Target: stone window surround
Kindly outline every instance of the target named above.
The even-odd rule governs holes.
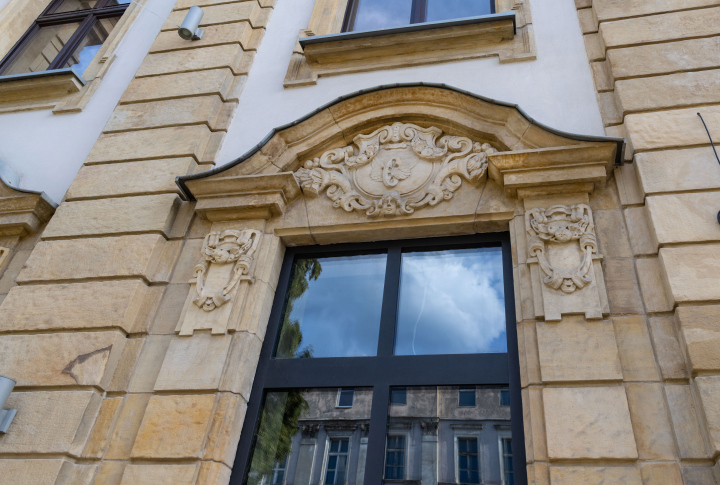
[[[48,71],[39,76],[20,75],[16,78],[9,76],[0,76],[0,97],[0,113],[44,109],[52,109],[53,114],[62,114],[82,111],[87,104],[114,60],[116,50],[124,36],[140,12],[142,7],[132,1],[83,74],[83,80],[78,79],[70,70]],[[39,0],[32,2],[25,0],[11,0],[0,12],[0,55],[4,56],[19,40],[51,0]],[[148,0],[136,0],[143,6]]]
[[[436,27],[429,29],[421,24],[414,24],[412,29],[402,28],[377,31],[358,40],[348,33],[334,36],[341,33],[347,7],[349,0],[316,0],[308,27],[300,31],[284,82],[285,87],[291,87],[316,84],[318,77],[384,69],[388,69],[466,59],[498,56],[501,63],[515,62],[536,59],[532,20],[528,0],[495,0],[495,14],[483,17],[496,19],[485,24],[458,26],[456,21],[432,22]],[[303,45],[302,38],[328,36],[322,44],[317,43]],[[428,49],[441,44],[442,48],[428,58]],[[508,13],[515,13],[510,31]],[[385,45],[392,45],[393,49],[386,49]]]

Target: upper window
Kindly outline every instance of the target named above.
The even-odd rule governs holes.
[[[494,13],[494,0],[353,0],[349,0],[343,31],[364,31],[385,29],[419,23],[449,20],[485,15]]]
[[[265,485],[282,476],[288,484],[371,485],[398,483],[500,483],[512,456],[486,443],[498,443],[498,430],[509,430],[517,443],[523,443],[522,418],[513,298],[505,298],[512,290],[509,237],[505,234],[318,247],[288,248],[258,365],[233,473],[232,484]],[[524,456],[517,455],[515,478],[525,484]],[[501,390],[511,389],[511,406],[500,406]]]
[[[80,78],[124,12],[131,0],[53,0],[28,30],[0,63],[0,75],[9,75],[71,68]]]

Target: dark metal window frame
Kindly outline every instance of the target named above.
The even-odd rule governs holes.
[[[114,0],[99,0],[93,8],[69,12],[53,13],[64,0],[53,0],[40,15],[0,62],[0,76],[4,73],[11,64],[20,54],[42,27],[80,22],[79,26],[51,63],[46,70],[53,70],[62,68],[87,34],[99,19],[120,16],[124,13],[129,4],[107,5]]]
[[[509,386],[511,399],[511,425],[514,447],[514,470],[517,485],[527,485],[519,363],[510,241],[508,232],[465,236],[406,240],[377,243],[349,244],[288,248],[283,263],[250,397],[230,483],[236,485],[245,483],[251,462],[251,454],[266,392],[316,388],[371,387],[373,391],[364,484],[375,485],[383,482],[390,393],[390,387],[476,385],[480,387]],[[394,351],[400,280],[401,256],[403,252],[433,251],[479,247],[502,247],[507,343],[508,353],[399,356],[393,355]],[[366,254],[388,251],[377,355],[372,357],[300,358],[274,358],[293,263],[296,258]]]
[[[412,0],[411,14],[408,25],[427,22],[427,14],[428,0]],[[353,31],[357,10],[361,0],[349,0],[345,14],[342,28],[342,32],[348,32]],[[489,0],[491,3],[491,14],[495,12],[495,0]]]

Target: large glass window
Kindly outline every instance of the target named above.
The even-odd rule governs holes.
[[[517,349],[508,238],[507,233],[426,240],[300,248],[288,248],[248,407],[231,484],[265,485],[283,480],[288,484],[374,485],[396,483],[500,483],[511,479],[526,484],[524,446],[517,445],[518,457],[501,438],[523,442]]]
[[[419,23],[458,19],[486,15],[494,13],[495,7],[495,0],[349,0],[345,20],[344,31],[368,31],[385,29]]]
[[[20,74],[65,68],[71,68],[81,77],[102,44],[107,38],[129,4],[131,0],[53,0],[20,40],[0,62],[0,75]]]

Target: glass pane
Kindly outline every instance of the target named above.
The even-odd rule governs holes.
[[[412,0],[358,0],[354,19],[349,30],[357,31],[378,30],[402,26],[409,25],[411,20]]]
[[[15,59],[2,74],[7,75],[42,71],[47,70],[49,66],[79,26],[80,22],[73,22],[71,23],[42,27],[37,31]]]
[[[287,484],[318,483],[334,485],[363,485],[372,398],[372,388],[355,388],[355,400],[353,408],[335,408],[339,388],[296,390],[266,393],[260,420],[255,436],[255,442],[251,455],[251,464],[246,485],[265,485],[276,482],[280,469]]]
[[[65,0],[52,12],[55,13],[69,12],[83,10],[94,8],[98,2],[97,0]]]
[[[89,32],[83,38],[78,46],[63,67],[72,67],[78,76],[82,75],[118,21],[120,17],[112,17],[104,19],[98,19]]]
[[[344,388],[346,389],[341,389],[339,393],[337,407],[351,407],[353,404],[354,392],[354,388]]]
[[[112,6],[121,5],[127,5],[131,3],[131,0],[111,0],[107,5],[108,7]]]
[[[386,264],[386,254],[375,254],[344,257],[310,258],[297,259],[294,263],[283,315],[276,357],[287,358],[376,356]]]
[[[508,484],[512,477],[511,424],[510,408],[500,405],[501,388],[477,386],[477,406],[468,408],[458,406],[459,386],[437,387],[406,387],[407,406],[389,406],[389,411],[385,463],[385,479],[396,479],[422,485],[451,484]]]
[[[428,0],[427,15],[427,21],[429,22],[464,18],[490,14],[492,13],[492,5],[495,0]]]
[[[406,253],[402,255],[401,277],[395,355],[403,355],[486,353],[507,352],[503,279],[502,248],[476,248],[454,250]]]

